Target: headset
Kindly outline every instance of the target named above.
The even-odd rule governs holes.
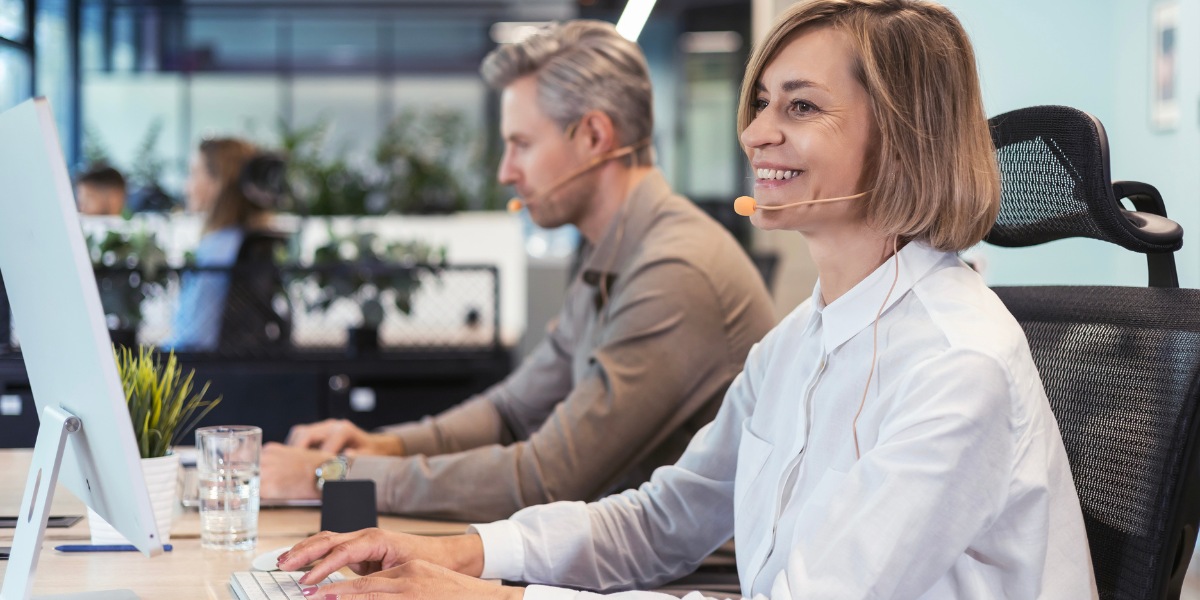
[[[250,202],[259,208],[269,210],[290,209],[290,191],[287,180],[287,161],[282,155],[273,153],[259,153],[246,162],[240,173],[239,184],[241,191]]]
[[[877,355],[878,321],[892,294],[898,281],[899,269],[898,236],[892,236],[893,244],[893,254],[896,263],[894,279],[885,298],[878,311],[873,324],[873,347],[871,364],[860,405],[852,423],[852,430],[855,448],[856,460],[861,458],[857,434],[857,421],[864,407],[874,373]],[[836,202],[850,200],[862,197],[873,191],[872,190],[849,196],[797,202],[775,206],[758,206],[756,200],[749,196],[743,196],[736,199],[734,203],[734,210],[739,215],[749,217],[759,210],[781,210],[798,206],[805,205]]]
[[[569,182],[608,161],[629,155],[642,148],[647,146],[652,142],[652,138],[645,138],[639,142],[607,152],[595,157],[580,167],[561,177],[540,193],[534,195],[529,201],[540,201]],[[507,207],[509,212],[518,212],[526,206],[527,202],[517,198],[512,198],[508,203]],[[575,133],[572,128],[571,134]]]
[[[861,197],[869,193],[874,190],[868,190],[868,191],[849,196],[798,202],[783,205],[773,206],[758,206],[756,201],[753,197],[747,196],[742,196],[736,199],[734,203],[735,212],[739,215],[747,217],[753,215],[756,210],[780,210],[802,205],[835,202],[854,199]]]

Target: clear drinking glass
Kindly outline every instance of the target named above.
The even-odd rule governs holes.
[[[260,498],[260,461],[262,433],[260,428],[248,426],[215,426],[196,429],[197,465],[199,485],[199,506],[201,522],[201,544],[203,548],[230,550],[247,550],[256,547]]]

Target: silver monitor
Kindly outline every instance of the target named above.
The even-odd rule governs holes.
[[[93,272],[79,221],[71,184],[48,100],[38,97],[0,114],[0,265],[28,377],[40,419],[40,427],[3,585],[0,600],[25,600],[29,599],[56,478],[149,557],[163,552],[140,464],[140,458]]]

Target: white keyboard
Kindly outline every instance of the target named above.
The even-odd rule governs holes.
[[[311,586],[302,586],[296,581],[306,573],[301,571],[291,572],[274,571],[270,572],[254,571],[250,572],[236,572],[231,575],[230,585],[239,600],[308,600],[301,592],[302,588]],[[345,578],[339,573],[335,572],[317,586],[343,581]]]

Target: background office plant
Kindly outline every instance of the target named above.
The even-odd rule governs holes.
[[[505,195],[492,177],[481,177],[478,173],[492,173],[485,163],[498,163],[498,156],[487,156],[483,134],[478,129],[470,126],[461,112],[433,108],[426,111],[404,110],[388,123],[373,151],[372,161],[353,162],[343,149],[328,149],[327,142],[333,123],[326,116],[307,126],[291,127],[281,120],[278,124],[279,147],[288,161],[288,179],[297,201],[297,212],[313,216],[403,214],[445,214],[471,208],[498,209]]]
[[[299,127],[291,127],[281,118],[278,123],[280,149],[288,163],[287,181],[297,202],[297,210],[306,214],[319,216],[342,215],[368,215],[367,198],[371,191],[371,185],[360,171],[351,166],[342,152],[336,152],[330,157],[325,150],[326,142],[331,126],[329,118],[322,118],[314,123]]]
[[[144,227],[131,231],[108,230],[102,236],[89,234],[86,239],[90,255],[96,274],[98,287],[108,323],[109,329],[113,331],[113,341],[125,346],[136,345],[136,332],[143,319],[142,302],[149,296],[161,294],[168,281],[168,263],[166,254],[157,242],[156,235]]]
[[[407,214],[449,213],[466,208],[468,192],[464,182],[479,153],[479,135],[469,129],[462,114],[454,111],[434,110],[423,113],[406,109],[390,122],[380,137],[375,153],[375,160],[382,176],[377,188],[381,203],[394,211]]]
[[[440,268],[446,264],[446,248],[432,246],[420,241],[386,243],[371,233],[338,234],[329,226],[329,241],[314,251],[312,269],[300,278],[288,283],[294,297],[301,298],[306,310],[327,314],[339,300],[348,300],[361,312],[361,327],[351,330],[351,346],[358,345],[360,350],[377,347],[378,329],[385,319],[387,305],[392,305],[400,314],[411,315],[413,298],[422,285],[424,275],[438,276]]]

